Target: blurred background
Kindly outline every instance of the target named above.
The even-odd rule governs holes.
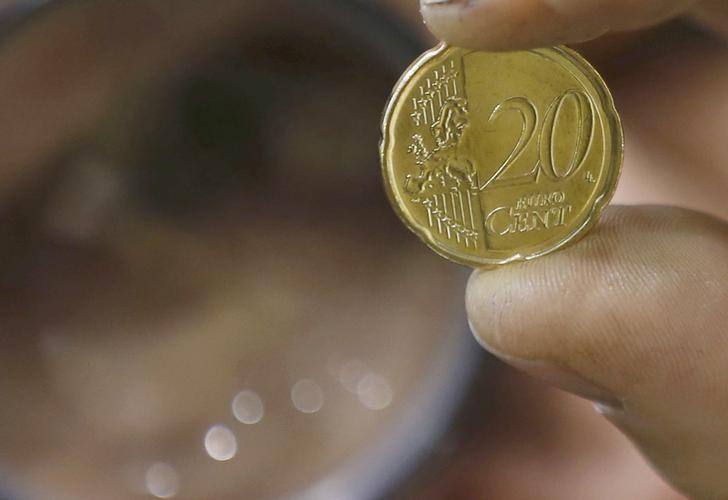
[[[679,500],[651,471],[625,439],[592,412],[590,405],[526,378],[492,360],[469,338],[462,300],[466,271],[435,256],[406,231],[387,204],[381,185],[377,151],[381,110],[398,76],[419,53],[436,42],[424,31],[415,0],[244,0],[4,1],[0,1],[0,350],[0,496],[1,500],[92,499],[302,499],[309,500],[440,499]],[[628,148],[624,179],[617,202],[671,202],[709,211],[722,194],[712,187],[680,183],[679,165],[695,160],[717,166],[728,158],[719,136],[709,130],[685,134],[686,124],[720,120],[703,97],[728,95],[727,48],[711,33],[683,20],[645,32],[612,37],[579,48],[602,70],[613,89],[626,124]]]

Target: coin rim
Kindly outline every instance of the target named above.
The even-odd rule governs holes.
[[[380,146],[380,166],[387,197],[395,212],[409,230],[440,256],[455,263],[470,267],[497,266],[514,262],[525,262],[552,253],[578,241],[585,236],[598,221],[602,213],[613,197],[622,171],[624,156],[624,134],[621,119],[617,111],[612,94],[599,72],[582,56],[576,51],[565,46],[548,47],[540,49],[552,51],[571,62],[590,82],[600,95],[605,114],[605,123],[611,125],[613,131],[612,144],[613,166],[602,193],[597,195],[590,211],[583,224],[576,228],[557,244],[543,250],[527,254],[518,253],[503,259],[481,257],[477,258],[464,258],[445,251],[426,230],[419,227],[397,199],[390,177],[390,164],[386,154],[390,144],[390,132],[393,113],[407,85],[428,62],[449,50],[457,48],[443,42],[425,52],[406,69],[396,84],[386,104],[382,118]]]

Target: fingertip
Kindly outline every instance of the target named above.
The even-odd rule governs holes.
[[[435,36],[453,45],[474,49],[491,50],[512,50],[588,41],[611,31],[633,30],[654,24],[685,11],[693,4],[695,0],[647,0],[639,2],[631,2],[624,0],[594,0],[587,2],[580,0],[421,0],[421,12],[426,24]]]
[[[513,264],[505,267],[476,269],[470,276],[466,289],[466,310],[470,327],[475,339],[487,350],[501,359],[527,357],[528,353],[522,351],[523,343],[519,338],[519,333],[524,331],[522,322],[524,318],[520,310],[529,284],[521,282],[524,275],[520,268],[522,264]]]
[[[525,373],[548,384],[590,400],[617,408],[622,404],[613,392],[599,385],[569,366],[568,359],[569,345],[559,341],[561,352],[557,352],[548,337],[550,333],[548,325],[556,322],[546,315],[539,318],[529,315],[529,308],[541,309],[542,299],[527,290],[531,278],[530,263],[500,271],[475,270],[468,281],[466,300],[470,328],[477,342],[486,350],[504,362]],[[543,297],[552,294],[550,287],[534,292]],[[519,276],[527,276],[523,281]]]
[[[435,36],[453,45],[467,48],[496,51],[522,49],[588,40],[604,33],[605,29],[596,27],[593,23],[580,22],[575,23],[548,2],[521,0],[421,0],[421,12],[426,25]]]
[[[504,42],[504,27],[501,19],[499,21],[500,10],[492,7],[492,2],[474,7],[471,2],[452,0],[421,0],[421,11],[425,24],[435,37],[455,46],[477,49],[490,49],[507,48],[510,44]]]
[[[654,247],[648,243],[657,239],[664,216],[661,209],[644,208],[634,209],[612,208],[606,211],[598,227],[581,241],[559,252],[532,261],[511,264],[492,269],[476,269],[468,280],[465,297],[469,323],[476,340],[493,354],[509,362],[515,359],[567,362],[573,350],[584,350],[584,344],[598,339],[602,328],[612,327],[609,311],[630,300],[631,287],[641,274],[639,263]],[[591,325],[588,332],[581,331],[584,325]]]
[[[487,330],[482,310],[485,305],[487,292],[482,289],[481,276],[485,271],[482,269],[476,269],[470,275],[466,286],[465,299],[465,304],[468,324],[471,332],[478,343],[485,349],[495,355],[499,355],[483,335]]]
[[[688,350],[686,333],[698,325],[725,320],[723,309],[706,307],[724,299],[728,273],[725,257],[728,228],[724,223],[697,213],[661,207],[612,207],[606,211],[598,227],[583,240],[566,249],[530,262],[507,265],[495,270],[475,270],[467,283],[466,308],[474,336],[486,349],[511,364],[519,360],[542,362],[580,374],[600,386],[623,390],[642,377],[644,371],[661,372],[668,352],[680,352],[687,358],[689,352],[698,360],[702,354]],[[700,328],[702,335],[710,329]]]

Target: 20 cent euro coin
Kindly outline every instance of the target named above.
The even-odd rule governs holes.
[[[575,241],[593,226],[615,191],[623,158],[623,130],[610,93],[596,70],[574,51],[561,47],[502,53],[467,50],[443,44],[422,55],[399,79],[384,113],[380,151],[385,188],[395,210],[408,227],[436,252],[452,261],[471,266],[492,265],[537,258]]]

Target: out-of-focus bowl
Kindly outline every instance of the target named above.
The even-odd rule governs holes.
[[[8,38],[0,60],[14,57],[31,68],[15,91],[26,97],[53,90],[62,102],[28,101],[31,114],[58,107],[47,123],[24,123],[31,132],[43,126],[44,155],[27,154],[27,176],[5,200],[6,218],[22,237],[10,244],[3,280],[8,292],[3,306],[0,364],[7,371],[1,382],[0,465],[17,490],[30,498],[119,499],[146,498],[376,498],[409,473],[437,439],[457,405],[477,357],[461,316],[461,273],[426,250],[398,224],[380,188],[377,152],[379,112],[395,79],[420,48],[416,38],[381,11],[364,2],[276,2],[182,1],[172,8],[150,1],[109,5],[69,0],[22,24]],[[236,31],[235,15],[244,28],[254,13],[264,20],[249,31]],[[69,88],[47,88],[49,75]]]

